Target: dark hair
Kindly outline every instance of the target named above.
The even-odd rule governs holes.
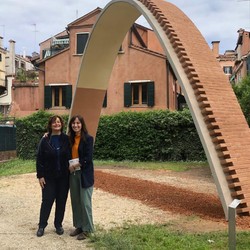
[[[54,123],[58,117],[59,121],[60,120],[62,126],[61,127],[61,132],[63,132],[64,124],[63,120],[60,116],[56,115],[55,115],[51,117],[50,116],[47,126],[47,131],[50,133],[52,133],[52,123]]]
[[[75,141],[75,133],[72,128],[72,123],[78,118],[82,126],[81,131],[81,138],[84,142],[85,140],[85,134],[89,133],[88,132],[87,129],[86,124],[82,116],[80,115],[74,115],[76,116],[72,116],[68,124],[68,134],[71,145],[73,145]]]

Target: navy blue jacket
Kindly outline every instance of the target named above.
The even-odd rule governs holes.
[[[37,178],[43,178],[41,177],[49,178],[68,177],[69,175],[69,160],[71,157],[70,146],[69,139],[67,135],[63,133],[62,132],[59,139],[60,143],[60,147],[59,154],[58,154],[56,149],[52,146],[50,142],[51,134],[50,134],[46,137],[42,138],[39,144],[37,153],[36,162]],[[57,162],[59,156],[59,161],[60,169],[58,169],[58,165]]]
[[[94,140],[92,136],[88,134],[85,134],[85,137],[86,141],[80,140],[79,146],[78,149],[79,158],[79,162],[81,165],[82,186],[83,188],[87,188],[93,186],[94,184],[94,175],[93,156],[93,148]]]

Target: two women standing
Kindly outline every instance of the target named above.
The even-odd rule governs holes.
[[[42,236],[44,232],[54,200],[56,201],[56,210],[54,224],[56,229],[56,233],[60,235],[64,232],[62,225],[69,185],[70,182],[70,190],[72,207],[74,231],[69,234],[72,236],[77,236],[77,240],[84,240],[88,235],[94,231],[92,211],[92,197],[94,181],[93,152],[93,137],[88,134],[84,120],[79,114],[71,118],[69,122],[69,132],[68,137],[63,132],[63,125],[62,120],[59,116],[55,116],[50,119],[48,126],[52,130],[48,130],[49,134],[41,139],[37,156],[37,177],[42,188],[42,201],[40,213],[39,228],[37,232],[37,236]],[[60,135],[62,139],[52,139],[56,131],[59,129],[61,123]],[[63,185],[64,189],[61,189],[58,181],[63,175],[65,182]],[[47,173],[54,173],[44,175],[45,168]],[[69,165],[69,161],[74,163]],[[61,201],[60,197],[64,197]],[[47,183],[51,184],[48,187]],[[48,156],[53,155],[52,158]]]

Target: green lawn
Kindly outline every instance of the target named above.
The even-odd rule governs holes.
[[[92,239],[95,249],[120,250],[189,250],[224,250],[228,249],[228,235],[227,231],[204,233],[192,233],[171,229],[171,225],[166,224],[164,225],[140,225],[142,226],[134,225],[126,226],[107,231],[97,230],[97,233],[93,235]],[[245,250],[250,249],[250,231],[246,232],[241,231],[237,233],[237,250]]]
[[[91,236],[91,248],[103,250],[167,250],[165,249],[174,250],[201,250],[214,249],[212,250],[228,249],[228,235],[227,231],[204,233],[192,233],[175,229],[174,229],[173,225],[166,224],[162,225],[125,225],[121,228],[117,228],[107,231],[97,228],[96,233]],[[175,171],[186,171],[189,169],[204,167],[208,168],[208,164],[203,162],[129,162],[95,161],[95,166],[105,166],[124,167],[146,169],[167,169]],[[35,172],[35,160],[28,160],[14,159],[10,161],[0,163],[0,176],[5,176],[28,173]],[[250,249],[250,231],[237,231],[237,250],[245,250]]]
[[[162,169],[176,171],[186,171],[190,169],[204,167],[208,167],[208,164],[205,162],[138,162],[124,161],[120,162],[108,161],[95,161],[94,164],[96,166],[105,166],[124,167],[142,169],[152,169],[150,170],[158,169]],[[5,176],[17,174],[21,174],[35,172],[36,170],[35,160],[26,160],[18,159],[19,158],[0,163],[0,176]]]

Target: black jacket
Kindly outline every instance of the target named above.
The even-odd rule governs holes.
[[[81,165],[82,185],[83,188],[87,188],[93,186],[94,184],[94,175],[93,156],[93,144],[94,142],[93,137],[88,134],[85,134],[86,141],[80,141],[78,149],[79,158],[79,162]]]
[[[69,175],[69,162],[68,162],[71,157],[70,149],[70,145],[68,137],[66,134],[62,133],[59,138],[60,144],[60,149],[58,154],[56,150],[57,149],[54,149],[50,142],[51,135],[50,133],[47,137],[43,137],[39,143],[36,161],[37,178],[43,178],[41,177],[52,178],[65,177]],[[59,156],[59,161],[60,169],[58,169],[58,167],[57,160]]]

